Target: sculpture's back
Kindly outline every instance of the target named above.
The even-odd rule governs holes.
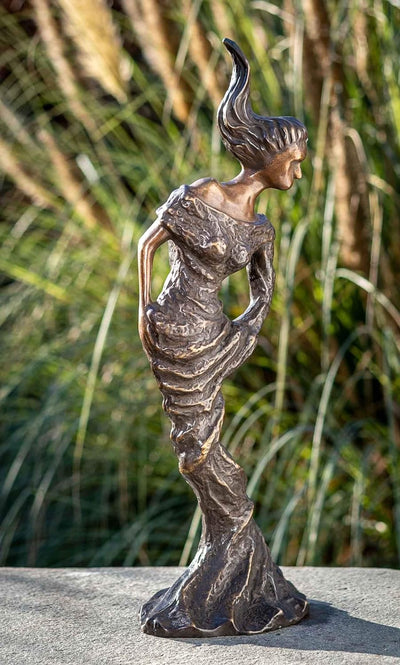
[[[141,621],[144,632],[166,637],[197,637],[257,633],[295,623],[307,614],[307,600],[284,577],[272,560],[262,535],[252,518],[253,504],[246,494],[246,475],[218,441],[225,409],[220,387],[223,380],[247,359],[255,346],[258,332],[269,309],[274,286],[273,257],[274,230],[266,217],[247,210],[237,205],[244,188],[249,200],[267,187],[259,175],[262,169],[252,169],[244,165],[241,175],[229,183],[217,183],[211,179],[177,189],[159,210],[157,220],[140,244],[139,269],[142,289],[140,319],[141,337],[163,396],[163,406],[172,423],[171,436],[181,472],[196,494],[203,514],[203,531],[197,554],[189,567],[171,588],[159,592],[141,608]],[[248,269],[251,301],[245,313],[233,322],[224,315],[218,295],[223,279],[247,265]],[[155,249],[166,240],[171,240],[171,272],[157,301],[152,303],[150,296],[151,265]],[[236,45],[225,39],[236,64],[230,87],[232,104],[239,106],[240,90],[248,86],[248,63]],[[289,141],[277,155],[287,154],[287,162],[298,144]],[[276,170],[273,157],[262,162],[263,169],[269,165],[273,178]],[[227,118],[226,96],[220,107]],[[250,108],[241,100],[242,106],[248,117]],[[236,209],[244,214],[232,216]],[[305,144],[305,128],[302,135]]]

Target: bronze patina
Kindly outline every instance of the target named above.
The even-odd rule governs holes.
[[[141,624],[144,632],[163,637],[195,637],[261,633],[298,622],[308,613],[307,600],[284,576],[272,559],[262,534],[253,519],[253,504],[246,494],[246,476],[219,441],[224,412],[224,402],[221,392],[222,381],[244,363],[254,349],[261,326],[269,311],[274,285],[273,253],[275,232],[268,219],[254,210],[256,198],[266,188],[289,189],[301,174],[300,164],[306,155],[307,131],[301,122],[291,117],[262,117],[253,112],[249,99],[249,64],[239,47],[230,39],[223,42],[233,58],[232,79],[218,110],[218,124],[225,146],[239,161],[242,168],[238,176],[226,183],[206,178],[175,190],[157,212],[157,219],[142,237],[139,246],[140,301],[139,328],[141,339],[163,397],[163,407],[172,424],[171,437],[181,473],[196,494],[202,513],[202,534],[197,553],[190,565],[170,588],[159,591],[141,608]],[[251,302],[245,312],[234,321],[224,314],[218,295],[223,279],[247,266]],[[165,241],[170,241],[170,273],[156,302],[151,299],[151,275],[154,252]]]

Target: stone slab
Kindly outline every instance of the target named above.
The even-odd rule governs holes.
[[[189,639],[166,639],[145,635],[139,630],[138,613],[140,605],[159,589],[170,585],[181,571],[177,568],[36,569],[0,568],[0,665],[184,665],[255,665],[263,663],[270,665],[400,665],[400,572],[386,569],[283,567],[284,574],[312,601],[310,617],[297,625],[269,633],[253,636]]]

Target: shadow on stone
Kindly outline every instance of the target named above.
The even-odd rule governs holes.
[[[290,649],[304,651],[338,651],[350,653],[368,654],[400,658],[400,629],[393,627],[365,620],[352,616],[347,612],[324,602],[310,600],[310,616],[299,625],[272,632],[255,635],[212,639],[213,644],[223,646],[242,644],[255,644],[269,648]],[[205,639],[184,639],[197,647],[210,642],[210,638]]]

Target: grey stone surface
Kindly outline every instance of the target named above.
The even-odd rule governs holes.
[[[328,568],[283,568],[285,576],[307,595],[312,604],[310,617],[297,625],[269,633],[254,636],[204,639],[164,639],[142,634],[139,629],[138,614],[140,605],[156,591],[172,583],[180,573],[178,568],[30,569],[0,567],[0,665],[161,665],[169,663],[179,665],[254,665],[260,663],[271,665],[329,664],[352,665],[400,665],[400,572],[386,569]]]

